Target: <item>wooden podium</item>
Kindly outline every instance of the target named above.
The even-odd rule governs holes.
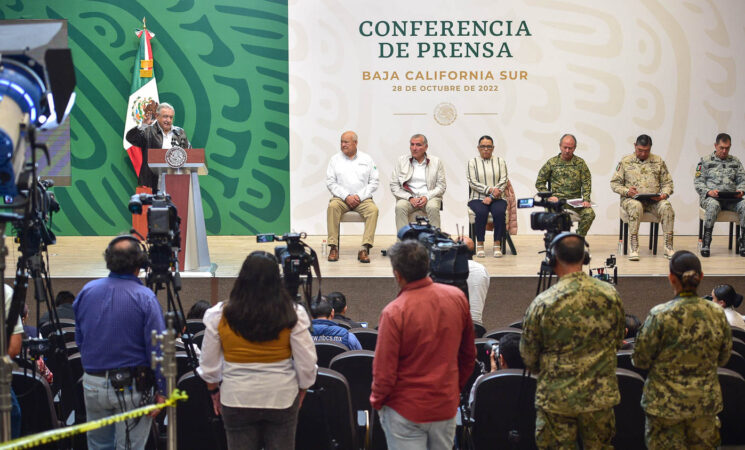
[[[181,219],[180,227],[181,237],[181,250],[178,255],[179,265],[179,271],[209,271],[211,266],[206,236],[206,230],[198,176],[208,174],[204,149],[183,149],[186,153],[185,161],[178,167],[171,166],[166,160],[167,149],[148,149],[148,165],[153,172],[159,175],[159,191],[169,195],[176,208]]]

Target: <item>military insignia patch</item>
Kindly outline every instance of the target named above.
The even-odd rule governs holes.
[[[696,170],[695,177],[700,177],[702,170],[702,163],[700,162],[697,166]]]
[[[616,169],[614,170],[619,171],[621,166],[621,162],[620,161],[617,165]]]

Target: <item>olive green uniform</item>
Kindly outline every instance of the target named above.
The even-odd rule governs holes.
[[[580,271],[562,276],[557,284],[537,296],[527,309],[524,319],[520,350],[524,363],[538,377],[535,403],[537,411],[536,440],[539,448],[575,449],[578,439],[582,440],[585,449],[612,448],[610,442],[615,432],[613,408],[620,400],[616,376],[616,351],[621,345],[625,330],[625,317],[620,297],[613,286],[589,276]]]
[[[618,165],[610,183],[611,189],[621,197],[621,206],[628,214],[629,233],[633,235],[638,234],[640,218],[644,212],[650,212],[659,217],[664,233],[673,233],[675,213],[668,199],[658,201],[648,200],[636,200],[627,196],[630,187],[634,186],[639,193],[652,194],[663,194],[672,195],[674,187],[673,180],[664,161],[660,156],[652,154],[644,161],[637,158],[635,153],[622,158]]]
[[[635,366],[649,371],[645,384],[641,404],[647,415],[646,430],[646,441],[649,449],[715,448],[719,443],[719,423],[716,415],[723,409],[721,390],[717,376],[717,367],[725,364],[730,357],[732,346],[731,328],[721,307],[692,293],[682,293],[674,299],[652,309],[637,336],[632,360]]]
[[[575,155],[568,161],[561,160],[561,154],[549,159],[540,170],[535,185],[536,189],[543,191],[550,190],[558,199],[569,199],[582,198],[585,202],[590,202],[591,190],[591,175],[588,167],[583,159]],[[586,235],[595,217],[595,213],[591,207],[583,208],[576,208],[565,204],[564,208],[574,211],[581,217],[576,232],[582,236]]]

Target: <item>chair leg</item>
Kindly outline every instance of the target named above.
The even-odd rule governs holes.
[[[649,250],[652,250],[653,248],[654,234],[654,223],[650,221],[649,243]]]
[[[732,239],[733,241],[733,234],[734,222],[730,222],[729,225],[729,240],[728,249],[731,250],[733,246]]]
[[[658,240],[659,232],[659,223],[653,223],[654,234],[653,247],[653,255],[657,255]]]
[[[475,243],[475,238],[474,225],[473,223],[469,223],[469,236]]]
[[[623,254],[627,256],[628,250],[628,223],[624,223],[623,226]]]
[[[517,253],[514,245],[510,235],[508,234],[510,233],[505,233],[505,237],[506,241],[509,246],[510,250],[511,251],[513,255],[517,255]],[[504,245],[503,243],[503,248],[505,248]]]
[[[740,252],[740,237],[741,227],[738,225],[735,226],[736,231],[735,248],[735,253],[739,254]]]

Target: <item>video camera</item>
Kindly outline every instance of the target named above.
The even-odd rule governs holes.
[[[290,293],[293,299],[297,297],[302,275],[306,277],[306,300],[310,301],[310,293],[312,281],[312,275],[311,268],[315,268],[317,276],[320,278],[320,270],[316,252],[301,240],[307,237],[306,232],[301,233],[287,233],[280,236],[272,233],[259,234],[256,238],[258,243],[279,242],[286,242],[286,245],[279,246],[275,247],[275,255],[281,267],[286,287]]]
[[[616,265],[617,261],[615,255],[611,254],[606,260],[603,267],[589,269],[589,275],[600,280],[616,285],[618,284],[618,269]]]
[[[544,238],[544,242],[546,249],[555,236],[562,232],[570,231],[572,223],[571,218],[567,212],[561,208],[566,204],[566,199],[560,199],[555,202],[547,200],[552,196],[552,192],[539,192],[536,196],[540,199],[535,201],[535,197],[518,199],[517,208],[532,208],[536,206],[546,207],[545,211],[531,213],[531,229],[546,231]]]
[[[150,247],[148,251],[150,266],[154,273],[168,272],[173,264],[177,264],[177,254],[181,247],[180,223],[181,219],[178,215],[177,209],[168,194],[157,193],[159,194],[135,194],[130,199],[128,207],[130,212],[134,214],[142,214],[143,205],[151,205],[147,212],[148,231],[146,240]]]
[[[469,273],[468,260],[471,253],[465,244],[454,241],[450,235],[431,225],[426,217],[417,216],[416,221],[401,228],[397,235],[400,240],[412,239],[421,242],[428,250],[430,257],[430,268],[431,276],[434,281],[460,287],[465,284]]]

